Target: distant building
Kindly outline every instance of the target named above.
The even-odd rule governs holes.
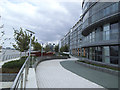
[[[78,22],[71,28],[70,39],[70,53],[73,55],[79,56],[80,55],[81,47],[80,48],[81,44],[81,41],[82,37],[81,33],[82,25],[82,18],[80,18]]]
[[[70,30],[61,40],[61,47],[67,45],[69,48],[70,46]]]

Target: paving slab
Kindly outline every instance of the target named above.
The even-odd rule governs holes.
[[[28,80],[26,83],[26,88],[38,88],[37,85],[36,77],[35,70],[34,68],[29,68],[28,76],[27,80]]]

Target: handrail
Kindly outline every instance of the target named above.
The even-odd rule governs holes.
[[[25,61],[25,62],[17,75],[15,79],[11,88],[11,90],[15,90],[17,87],[18,89],[17,85],[20,81],[19,82],[20,77],[22,77],[21,74],[22,76],[24,72],[24,70],[26,67],[25,74],[25,80],[24,84],[26,84],[26,80],[27,76],[28,73],[27,74],[26,72],[28,72],[29,66],[28,68],[28,62],[30,59],[29,55],[26,60]],[[23,81],[23,78],[22,78],[22,82]],[[19,87],[22,88],[24,87]],[[24,83],[22,83],[22,84],[23,84]],[[18,84],[18,86],[19,86],[19,85]],[[24,86],[25,88],[25,85]]]
[[[28,56],[23,65],[16,77],[10,90],[15,90],[19,88],[24,89],[26,88],[26,84],[28,72],[30,64],[30,56]],[[34,69],[40,61],[43,61],[51,59],[56,59],[61,58],[59,59],[68,58],[64,56],[65,57],[57,56],[41,56],[43,57],[39,57],[38,59],[35,59],[34,62],[32,58],[31,64],[32,62]],[[24,79],[24,77],[25,77],[25,78]]]

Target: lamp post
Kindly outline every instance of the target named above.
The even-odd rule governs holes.
[[[29,32],[30,32],[30,39],[29,50],[29,58],[31,54],[31,38],[34,33],[35,35],[35,33],[27,29],[25,30]]]
[[[53,42],[53,52],[55,52],[55,44]]]
[[[30,41],[29,52],[29,58],[31,54],[31,42],[32,32],[30,35]]]
[[[41,58],[43,55],[43,42],[42,44],[41,53]]]
[[[26,32],[27,30],[30,34],[30,38],[29,51],[29,57],[28,68],[30,66],[30,62],[31,50],[31,38],[34,33],[35,35],[35,33],[31,31],[26,29]]]

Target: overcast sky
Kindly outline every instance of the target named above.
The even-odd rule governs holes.
[[[31,30],[35,32],[35,35],[39,42],[48,43],[46,42],[58,43],[62,37],[66,34],[73,25],[78,21],[82,11],[81,8],[81,2],[80,0],[75,2],[74,0],[63,1],[53,0],[1,0],[0,3],[0,13],[1,17],[0,24],[4,24],[4,28],[0,30],[4,30],[6,34],[5,34],[4,38],[11,38],[11,40],[8,40],[6,41],[4,46],[8,46],[10,43],[10,42],[14,43],[13,34],[13,29],[11,28],[19,29],[20,27]]]

